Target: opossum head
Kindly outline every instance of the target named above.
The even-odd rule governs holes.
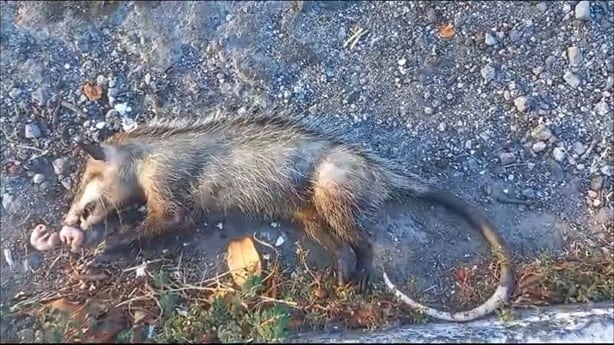
[[[89,157],[79,183],[75,197],[64,220],[64,225],[77,226],[85,230],[102,221],[111,212],[134,200],[141,194],[137,183],[136,172],[136,166],[132,157],[118,146],[104,143],[100,144],[78,144]]]

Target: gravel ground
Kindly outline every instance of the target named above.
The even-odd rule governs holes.
[[[361,144],[405,165],[484,209],[517,255],[534,256],[543,250],[559,252],[568,241],[582,240],[594,245],[606,238],[602,226],[612,218],[613,128],[612,122],[614,71],[613,48],[614,2],[343,2],[339,1],[283,2],[52,2],[2,2],[0,122],[2,133],[1,240],[3,249],[10,249],[17,266],[12,269],[2,259],[2,303],[27,288],[44,289],[47,284],[39,269],[54,256],[34,252],[26,241],[35,223],[43,222],[55,228],[66,209],[81,161],[71,141],[78,136],[98,140],[157,116],[196,117],[219,108],[238,114],[251,106],[282,106],[303,117],[346,130],[343,140]],[[399,283],[413,275],[434,294],[445,292],[438,278],[460,262],[473,262],[488,253],[442,210],[413,202],[406,206],[391,205],[372,226],[378,263]],[[292,226],[244,225],[238,221],[220,219],[226,225],[215,227],[213,222],[190,242],[204,265],[220,263],[218,255],[234,229],[257,229],[273,243],[281,234],[288,261],[294,252]],[[104,90],[101,98],[91,102],[82,87],[87,82]],[[77,106],[77,113],[58,105],[61,99]],[[509,204],[507,199],[524,200],[522,204]],[[455,35],[441,27],[450,24]],[[358,39],[345,43],[356,31]]]

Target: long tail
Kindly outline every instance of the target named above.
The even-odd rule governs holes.
[[[441,190],[423,182],[417,177],[402,176],[395,173],[388,173],[389,180],[394,186],[407,193],[446,207],[466,220],[471,226],[480,231],[482,235],[489,244],[492,252],[501,265],[501,273],[499,285],[493,295],[481,305],[468,311],[453,313],[442,311],[422,305],[401,292],[390,280],[384,271],[383,277],[387,286],[395,295],[412,308],[417,309],[434,318],[448,321],[465,322],[474,320],[485,316],[493,312],[509,300],[515,286],[515,282],[511,257],[503,241],[495,227],[490,223],[482,213],[460,198],[449,192]]]

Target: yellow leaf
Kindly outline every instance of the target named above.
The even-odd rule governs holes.
[[[260,257],[250,237],[245,237],[241,239],[234,240],[229,243],[227,261],[230,271],[234,281],[237,285],[242,286],[249,277],[253,275],[260,276],[262,270]]]

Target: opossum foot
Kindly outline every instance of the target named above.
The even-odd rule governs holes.
[[[341,285],[345,285],[350,282],[351,273],[352,269],[349,262],[345,258],[341,257],[337,258],[337,272],[338,284]]]
[[[357,286],[359,293],[364,293],[369,290],[371,278],[373,274],[372,268],[368,267],[362,267],[355,270],[351,280]]]

